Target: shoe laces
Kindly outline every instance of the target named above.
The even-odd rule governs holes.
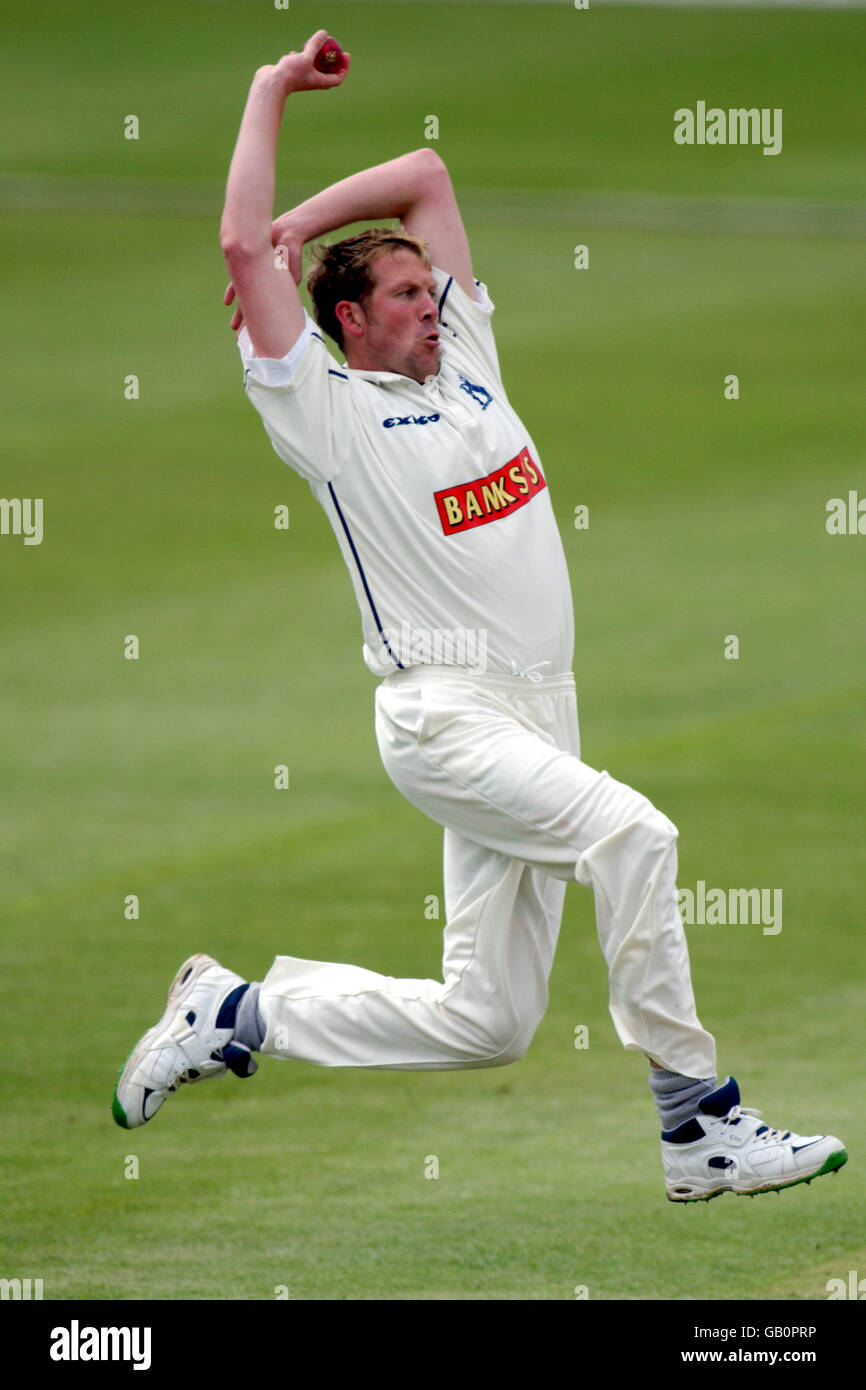
[[[213,1074],[214,1068],[206,1063],[197,1066],[190,1062],[185,1067],[176,1071],[167,1089],[169,1093],[173,1093],[180,1084],[196,1082],[205,1076]],[[225,1059],[223,1049],[211,1051],[209,1062],[218,1062],[225,1066],[229,1065]]]
[[[749,1117],[760,1118],[762,1112],[758,1109],[737,1104],[732,1107],[722,1121],[723,1128],[738,1123],[742,1117]],[[760,1138],[763,1143],[780,1142],[791,1138],[791,1131],[783,1132],[775,1128],[762,1124],[755,1131],[754,1138]]]

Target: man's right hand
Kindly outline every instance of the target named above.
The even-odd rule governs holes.
[[[350,54],[343,52],[341,67],[330,73],[319,72],[314,66],[315,57],[332,36],[322,28],[309,38],[300,52],[293,51],[283,56],[276,65],[264,65],[255,73],[248,106],[256,100],[267,104],[269,97],[280,105],[292,93],[309,90],[322,90],[341,85],[350,69]],[[273,266],[284,274],[288,271],[296,287],[300,283],[303,237],[289,225],[289,214],[272,223],[272,243],[275,254]],[[224,247],[232,244],[237,227],[245,225],[249,202],[242,180],[232,201],[232,216],[224,219],[224,229],[229,225]],[[239,160],[242,138],[250,117],[246,111],[233,163],[239,162],[241,171],[247,174],[255,167],[246,148]],[[246,300],[251,300],[264,274],[264,282],[270,281],[269,268],[262,259],[256,278],[247,284]],[[256,313],[256,319],[262,326],[271,318],[265,293],[265,302]],[[244,313],[237,304],[230,326],[236,332],[244,323]],[[236,300],[235,275],[224,294],[224,303],[229,306]],[[245,273],[249,269],[247,257],[239,254],[235,245],[234,261]],[[269,157],[268,166],[269,184],[274,184]],[[255,136],[252,148],[256,150],[259,137]],[[302,315],[299,298],[296,307]],[[228,186],[232,187],[232,171]]]
[[[292,51],[282,57],[273,69],[287,95],[294,92],[323,89],[339,86],[347,75],[350,64],[350,53],[343,52],[341,67],[328,74],[318,71],[314,66],[314,60],[325,42],[333,37],[325,30],[319,30],[310,37],[300,52]]]

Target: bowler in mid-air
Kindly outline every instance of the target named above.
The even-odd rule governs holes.
[[[566,886],[573,881],[593,889],[599,940],[609,970],[609,1012],[624,1048],[644,1054],[661,1126],[666,1195],[679,1203],[780,1189],[841,1168],[848,1155],[838,1138],[771,1128],[741,1102],[736,1081],[718,1078],[714,1040],[697,1018],[676,887],[677,829],[645,796],[581,761],[573,667],[573,608],[566,564],[539,449],[507,399],[492,328],[493,303],[474,273],[467,239],[446,165],[427,147],[341,180],[272,223],[275,155],[288,96],[341,85],[350,69],[348,53],[331,75],[313,65],[328,33],[318,30],[303,47],[255,73],[231,165],[221,231],[247,392],[280,458],[305,478],[327,513],[352,579],[362,618],[364,661],[377,677],[374,726],[385,770],[406,799],[444,827],[445,926],[442,980],[391,978],[356,966],[280,955],[261,980],[249,982],[202,953],[184,963],[171,986],[165,1015],[137,1044],[115,1087],[114,1116],[126,1128],[143,1125],[180,1086],[231,1071],[246,1077],[257,1069],[254,1053],[326,1066],[432,1070],[497,1067],[522,1058],[545,1011]],[[398,221],[317,248],[307,280],[316,320],[305,311],[298,290],[303,245],[337,228],[378,218]],[[323,332],[343,351],[342,365],[328,352]]]

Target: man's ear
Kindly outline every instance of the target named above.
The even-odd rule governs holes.
[[[344,339],[349,338],[357,339],[362,336],[366,327],[366,316],[359,301],[341,300],[334,307],[335,316],[340,324],[343,331]]]

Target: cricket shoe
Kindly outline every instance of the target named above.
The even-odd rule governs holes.
[[[731,1078],[699,1103],[699,1114],[676,1129],[662,1134],[662,1152],[667,1198],[679,1202],[706,1201],[726,1191],[753,1196],[761,1193],[790,1187],[841,1168],[849,1157],[843,1144],[835,1136],[803,1136],[769,1127],[759,1121],[760,1111],[741,1106],[738,1084]]]
[[[197,954],[188,959],[180,968],[169,990],[166,1010],[159,1022],[140,1039],[121,1071],[114,1093],[112,1112],[117,1125],[130,1130],[151,1120],[163,1102],[181,1086],[219,1075],[229,1069],[241,1077],[250,1076],[259,1068],[248,1047],[232,1041],[238,1003],[248,983],[206,954]]]

